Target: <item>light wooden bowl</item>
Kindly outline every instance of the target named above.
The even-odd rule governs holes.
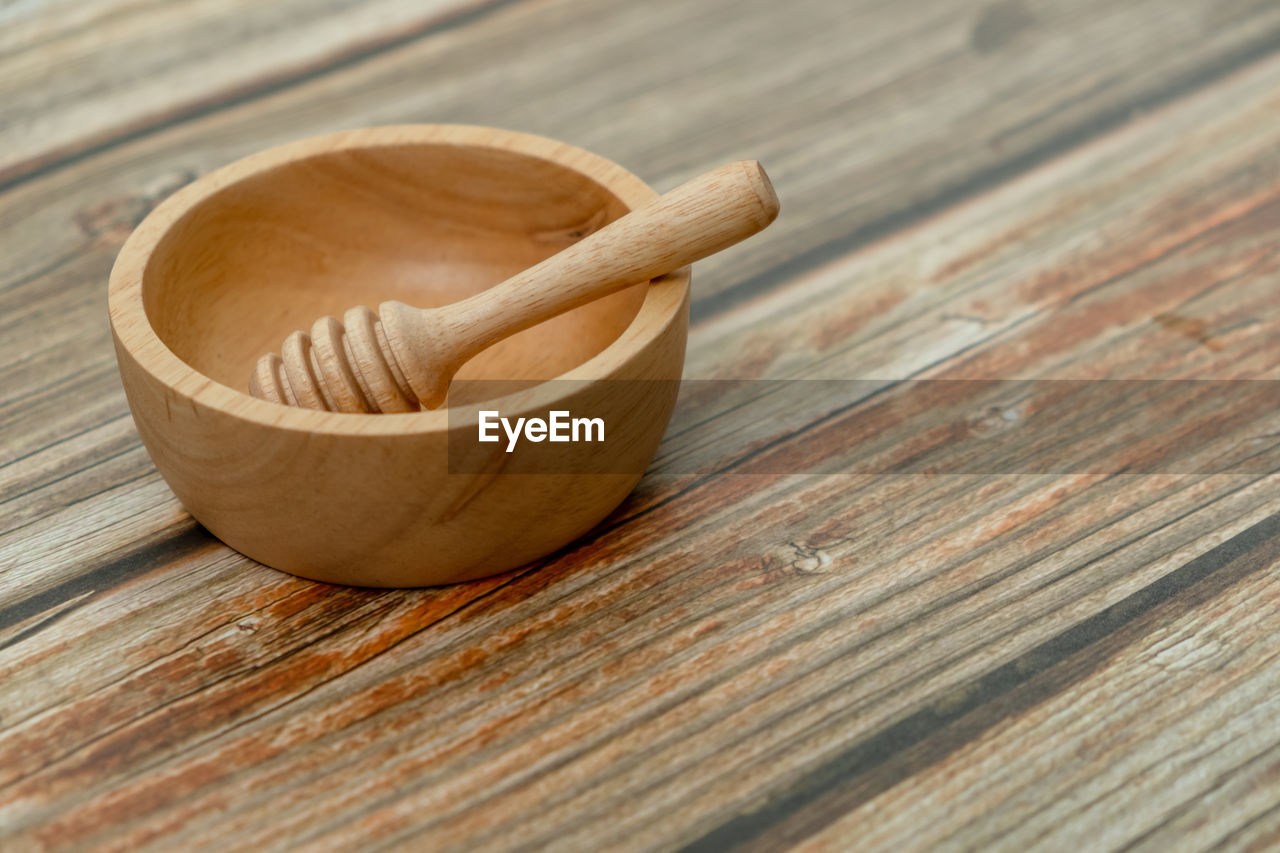
[[[551,139],[481,127],[425,125],[372,128],[309,139],[264,151],[201,178],[159,205],[126,242],[110,276],[109,309],[121,375],[139,433],[157,467],[188,511],[223,542],[260,562],[304,577],[344,584],[386,587],[444,584],[506,571],[553,551],[588,531],[623,500],[656,450],[675,402],[677,381],[681,373],[688,322],[689,269],[624,290],[527,330],[483,352],[463,367],[457,379],[528,380],[526,389],[484,403],[510,417],[544,415],[553,408],[607,418],[609,455],[568,443],[551,469],[546,445],[523,444],[508,455],[502,442],[476,450],[474,421],[449,410],[381,415],[344,414],[292,408],[252,398],[245,387],[255,359],[316,317],[393,298],[421,306],[445,304],[491,286],[656,196],[651,188],[613,162]],[[448,464],[449,447],[470,446],[465,474]]]

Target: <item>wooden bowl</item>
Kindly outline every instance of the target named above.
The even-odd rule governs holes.
[[[228,545],[264,564],[319,581],[378,587],[435,585],[495,574],[545,555],[588,531],[624,499],[657,449],[675,400],[684,357],[690,280],[688,268],[574,310],[504,341],[463,366],[456,389],[467,379],[525,380],[526,388],[482,403],[508,417],[543,415],[554,408],[604,417],[609,426],[608,455],[577,445],[556,445],[561,459],[548,469],[547,445],[477,445],[471,420],[451,393],[452,410],[379,415],[342,414],[291,408],[253,398],[246,391],[253,360],[320,316],[396,298],[420,306],[442,305],[497,283],[657,195],[648,185],[612,162],[551,139],[481,127],[425,125],[372,128],[309,139],[263,151],[199,179],[159,205],[126,241],[110,277],[109,308],[120,371],[137,428],[158,469],[190,514]],[[469,447],[465,472],[448,462],[450,447]]]

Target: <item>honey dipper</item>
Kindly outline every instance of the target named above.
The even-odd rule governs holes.
[[[250,394],[263,399],[307,408],[345,412],[405,412],[442,405],[454,373],[471,357],[502,339],[583,304],[630,286],[665,274],[724,249],[762,230],[778,216],[779,204],[770,182],[759,162],[741,161],[707,172],[618,219],[553,256],[496,285],[460,301],[437,308],[419,309],[398,301],[382,302],[377,315],[366,306],[347,310],[341,323],[331,316],[316,321],[309,335],[298,330],[285,340],[281,355],[267,354],[257,361],[249,386]]]

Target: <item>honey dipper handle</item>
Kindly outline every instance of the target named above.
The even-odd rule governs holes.
[[[465,358],[516,332],[629,285],[655,278],[714,254],[762,230],[776,218],[780,206],[769,179],[758,161],[739,161],[702,174],[606,226],[555,255],[492,288],[443,310]]]
[[[251,394],[273,401],[335,411],[410,411],[421,405],[432,409],[444,404],[454,372],[475,354],[512,334],[622,288],[661,276],[722,250],[762,230],[776,218],[780,206],[769,179],[758,161],[741,161],[710,171],[680,186],[501,284],[454,304],[423,310],[394,300],[381,303],[377,315],[365,308],[351,309],[341,323],[328,316],[318,321],[309,335],[298,331],[287,339],[281,356],[268,354],[258,361],[250,383]]]

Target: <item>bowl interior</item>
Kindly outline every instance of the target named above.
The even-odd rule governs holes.
[[[511,151],[454,144],[408,144],[331,151],[257,173],[213,193],[188,211],[159,242],[143,273],[142,292],[147,317],[159,338],[190,367],[224,385],[244,392],[253,363],[263,353],[276,351],[292,330],[308,330],[321,315],[341,316],[347,308],[394,299],[422,307],[442,305],[472,295],[549,256],[626,212],[626,206],[596,181],[563,165]],[[509,338],[472,359],[457,376],[472,379],[542,380],[556,377],[600,353],[626,329],[644,301],[645,285],[638,285],[579,308]]]

